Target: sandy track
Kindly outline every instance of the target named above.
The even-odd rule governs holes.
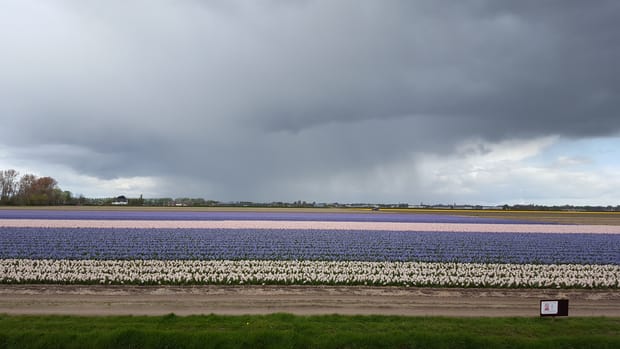
[[[423,316],[481,316],[488,317],[511,316],[539,316],[539,299],[567,298],[570,302],[569,316],[620,316],[620,293],[616,290],[538,290],[516,289],[454,289],[432,288],[298,286],[201,286],[191,287],[97,286],[31,285],[0,285],[0,313],[17,314],[125,315],[160,315],[173,312],[179,315],[202,314],[264,314],[282,312],[304,315],[325,314],[369,314]]]

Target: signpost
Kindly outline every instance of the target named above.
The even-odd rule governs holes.
[[[568,316],[568,302],[567,298],[562,300],[540,300],[540,316],[542,317]]]

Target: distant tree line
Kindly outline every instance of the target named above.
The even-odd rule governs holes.
[[[70,191],[64,191],[58,187],[57,181],[51,177],[38,177],[32,174],[26,174],[20,177],[19,173],[13,169],[0,170],[0,205],[80,205],[99,206],[114,205],[116,198],[86,198],[81,195],[74,197]],[[391,204],[349,204],[308,202],[299,200],[291,203],[282,201],[264,203],[247,201],[223,202],[198,198],[143,198],[141,194],[139,198],[127,198],[127,206],[173,206],[196,207],[270,207],[293,208],[337,208],[341,207],[362,208],[408,208],[412,210],[431,208],[460,209],[458,205],[434,205],[430,206],[421,204],[417,207],[409,207],[407,203]],[[551,211],[620,212],[620,205],[614,206],[575,206],[571,205],[555,206],[550,206],[531,204],[521,204],[509,205],[498,206],[499,209],[517,211],[522,210]],[[476,209],[483,209],[483,206],[469,205],[464,205],[463,208]]]
[[[73,198],[71,192],[60,189],[56,180],[51,177],[38,177],[32,174],[26,174],[20,177],[18,172],[12,168],[7,170],[0,170],[0,205],[56,205],[75,204],[79,203],[80,198]]]
[[[610,205],[606,206],[586,205],[581,206],[569,205],[558,205],[550,206],[546,205],[526,204],[516,204],[511,206],[507,205],[503,205],[505,210],[512,210],[517,211],[521,210],[542,211],[573,211],[577,212],[581,211],[586,212],[609,212],[620,211],[620,205],[614,206]]]

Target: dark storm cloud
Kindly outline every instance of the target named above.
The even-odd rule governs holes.
[[[517,9],[477,6],[469,7],[465,5],[410,8],[406,11],[385,11],[376,16],[386,20],[361,26],[371,33],[382,32],[381,39],[372,40],[351,23],[342,25],[338,32],[344,38],[339,51],[348,57],[342,65],[329,59],[321,65],[323,74],[307,76],[304,96],[313,96],[316,100],[298,109],[296,99],[288,106],[286,100],[273,106],[271,127],[300,128],[326,121],[430,115],[436,117],[436,122],[446,124],[454,122],[450,117],[465,119],[464,123],[475,125],[476,131],[464,132],[461,136],[470,136],[474,132],[486,137],[502,137],[511,132],[524,133],[558,133],[578,136],[618,131],[618,76],[613,67],[619,57],[617,46],[619,40],[616,20],[619,12],[617,3],[599,3],[595,6],[581,2],[575,5],[561,3],[537,9],[523,5]],[[331,48],[319,40],[311,41],[309,51],[318,51],[321,60]],[[354,38],[361,33],[360,45],[345,38]]]
[[[390,164],[415,161],[415,153],[449,153],[457,143],[476,137],[492,141],[510,138],[561,135],[576,138],[615,134],[620,131],[620,80],[616,62],[620,61],[620,4],[616,1],[459,1],[310,1],[246,1],[105,2],[53,1],[45,2],[9,1],[0,12],[0,42],[4,52],[0,57],[0,117],[4,128],[2,144],[25,148],[30,158],[68,165],[79,172],[103,178],[119,176],[155,176],[186,179],[178,194],[215,195],[222,199],[289,199],[285,190],[353,173],[364,174]],[[210,188],[200,193],[201,182]]]

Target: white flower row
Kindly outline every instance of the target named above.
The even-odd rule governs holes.
[[[620,288],[620,265],[591,265],[569,264],[554,265],[524,264],[431,263],[423,262],[368,262],[346,261],[296,261],[232,260],[46,260],[24,259],[0,259],[0,283],[30,283],[147,284],[335,284],[466,287],[513,287],[536,288]]]

